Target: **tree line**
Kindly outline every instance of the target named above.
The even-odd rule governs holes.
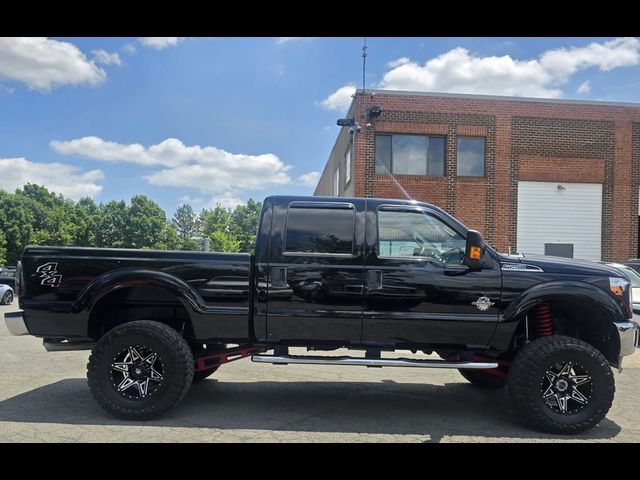
[[[197,215],[189,203],[181,205],[172,218],[168,219],[163,209],[154,201],[143,195],[134,195],[128,203],[123,200],[97,204],[89,197],[74,201],[49,191],[43,186],[27,183],[23,188],[11,193],[0,190],[0,264],[15,265],[26,245],[75,246],[115,248],[138,248],[172,250],[203,250],[203,238],[209,238],[211,251],[230,252],[251,252],[254,248],[261,203],[251,199],[233,209],[220,206],[203,210]]]

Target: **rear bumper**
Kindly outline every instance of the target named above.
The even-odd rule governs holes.
[[[17,336],[30,335],[24,320],[24,316],[22,311],[18,311],[16,312],[9,312],[4,314],[5,325],[9,331],[12,335]]]

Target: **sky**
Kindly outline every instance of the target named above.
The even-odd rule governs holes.
[[[339,132],[336,120],[345,115],[356,87],[362,88],[362,38],[306,38],[300,37],[202,38],[162,37],[122,38],[4,38],[0,38],[0,188],[11,192],[28,182],[40,184],[73,200],[90,195],[97,203],[148,195],[171,216],[180,204],[188,202],[198,211],[218,204],[231,207],[250,198],[261,200],[269,194],[312,194]],[[630,102],[640,103],[640,40],[631,38],[368,38],[366,88]]]

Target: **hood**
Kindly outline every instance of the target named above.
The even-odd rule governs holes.
[[[519,255],[501,255],[500,263],[518,263],[541,268],[544,272],[551,273],[593,276],[620,277],[625,277],[621,273],[614,268],[594,261],[542,255],[536,254],[521,254]]]

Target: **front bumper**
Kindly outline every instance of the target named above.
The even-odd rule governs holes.
[[[27,328],[24,320],[24,316],[22,311],[15,312],[9,312],[4,314],[5,324],[10,333],[15,336],[29,335],[29,332]]]
[[[620,349],[618,363],[618,368],[622,370],[622,361],[623,357],[633,354],[638,346],[639,336],[639,324],[632,320],[627,320],[629,321],[614,322],[618,332],[620,344]]]

